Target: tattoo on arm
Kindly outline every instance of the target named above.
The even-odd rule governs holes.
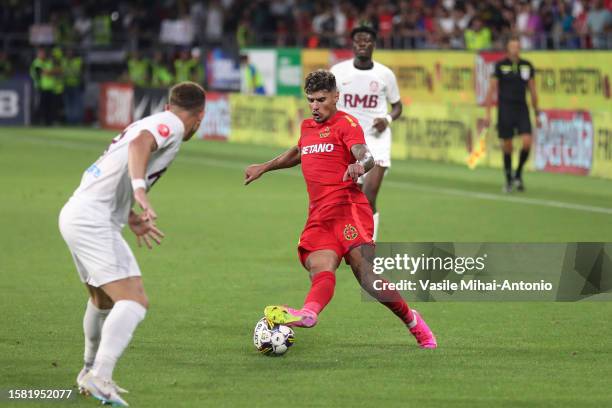
[[[363,166],[366,173],[372,168],[374,167],[374,161],[373,157],[366,144],[356,144],[351,147],[351,151],[357,162]]]

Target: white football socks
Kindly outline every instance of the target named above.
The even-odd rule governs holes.
[[[93,365],[100,341],[103,323],[112,309],[100,309],[95,306],[90,298],[87,303],[87,305],[83,320],[83,326],[85,342],[84,357],[84,363],[86,368],[90,370]]]
[[[136,328],[146,315],[146,310],[140,303],[130,300],[120,300],[114,305],[103,326],[100,344],[97,353],[92,371],[94,375],[110,381],[117,361],[129,343]]]
[[[379,225],[379,212],[375,212],[377,213],[373,214],[374,226],[374,231],[372,239],[375,241],[377,240],[378,229]]]

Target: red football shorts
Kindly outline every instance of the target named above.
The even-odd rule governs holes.
[[[298,244],[298,253],[301,262],[305,267],[305,262],[311,252],[327,249],[335,251],[337,255],[341,259],[354,248],[364,244],[373,244],[372,237],[374,228],[373,223],[373,215],[369,203],[344,203],[340,204],[332,204],[318,210],[309,216]]]

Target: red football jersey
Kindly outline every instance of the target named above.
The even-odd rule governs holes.
[[[310,202],[310,212],[315,209],[329,204],[346,203],[368,203],[367,199],[356,183],[351,180],[342,181],[348,165],[356,161],[350,150],[354,144],[366,144],[362,128],[354,117],[338,110],[336,114],[323,123],[318,123],[313,119],[307,119],[302,122],[300,139],[298,143],[301,153],[301,162],[302,172],[307,185]]]

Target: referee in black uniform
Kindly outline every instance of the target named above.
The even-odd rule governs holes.
[[[536,120],[539,127],[537,92],[534,80],[535,70],[532,64],[528,61],[520,58],[520,42],[518,37],[511,37],[507,43],[507,56],[496,63],[493,75],[490,81],[486,102],[486,121],[488,126],[490,122],[490,112],[493,101],[493,96],[497,89],[498,101],[498,119],[497,123],[498,135],[501,140],[506,181],[504,192],[512,192],[514,186],[519,191],[525,190],[522,178],[522,169],[528,157],[532,143],[532,131],[528,106],[526,102],[526,91],[528,87],[531,97],[531,105],[536,114]],[[522,146],[516,171],[512,175],[512,153],[513,149],[512,140],[517,133],[522,139]]]

